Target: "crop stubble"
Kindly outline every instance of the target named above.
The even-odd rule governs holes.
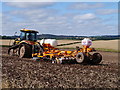
[[[102,48],[109,49],[118,50],[118,40],[100,40],[98,41],[93,41],[93,43],[92,47],[97,48]],[[58,42],[58,44],[63,44],[77,42],[81,40],[57,40]],[[59,48],[76,48],[74,47],[78,46],[82,47],[81,43],[78,43],[76,44],[64,46],[60,46]],[[0,44],[5,45],[7,45],[12,44],[14,40],[13,41],[12,39],[10,44],[10,40],[0,40],[0,42],[3,42]],[[39,41],[40,41],[40,40],[39,39]]]

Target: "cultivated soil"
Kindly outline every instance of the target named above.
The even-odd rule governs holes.
[[[101,64],[97,65],[89,65],[71,64],[53,64],[49,62],[41,61],[34,61],[33,59],[23,58],[22,59],[14,56],[8,56],[7,53],[8,48],[4,47],[3,49],[2,47],[2,88],[60,88],[58,87],[63,88],[117,88],[119,87],[118,82],[119,81],[118,74],[118,53],[108,52],[99,52],[102,54],[103,58]]]

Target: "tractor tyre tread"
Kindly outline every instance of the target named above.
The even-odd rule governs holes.
[[[32,56],[32,50],[30,46],[31,45],[23,44],[22,44],[19,49],[19,57],[22,58],[31,58]],[[20,56],[21,51],[20,50],[23,46],[25,50],[25,51],[23,56]]]

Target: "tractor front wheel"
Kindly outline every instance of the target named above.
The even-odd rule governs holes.
[[[10,49],[8,54],[11,56],[15,55],[14,54],[14,49]]]
[[[19,57],[22,58],[28,58],[32,57],[32,50],[30,46],[30,45],[25,44],[23,45],[19,48]]]

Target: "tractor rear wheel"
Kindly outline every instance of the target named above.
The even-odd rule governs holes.
[[[32,50],[30,46],[31,45],[23,44],[19,49],[19,57],[22,58],[28,58],[32,57]]]
[[[99,53],[95,53],[92,55],[92,59],[90,60],[90,64],[99,64],[102,60],[102,55]]]
[[[76,59],[77,63],[81,64],[89,62],[88,61],[88,59],[86,55],[84,54],[86,53],[80,53],[82,52],[78,53],[76,56]]]

